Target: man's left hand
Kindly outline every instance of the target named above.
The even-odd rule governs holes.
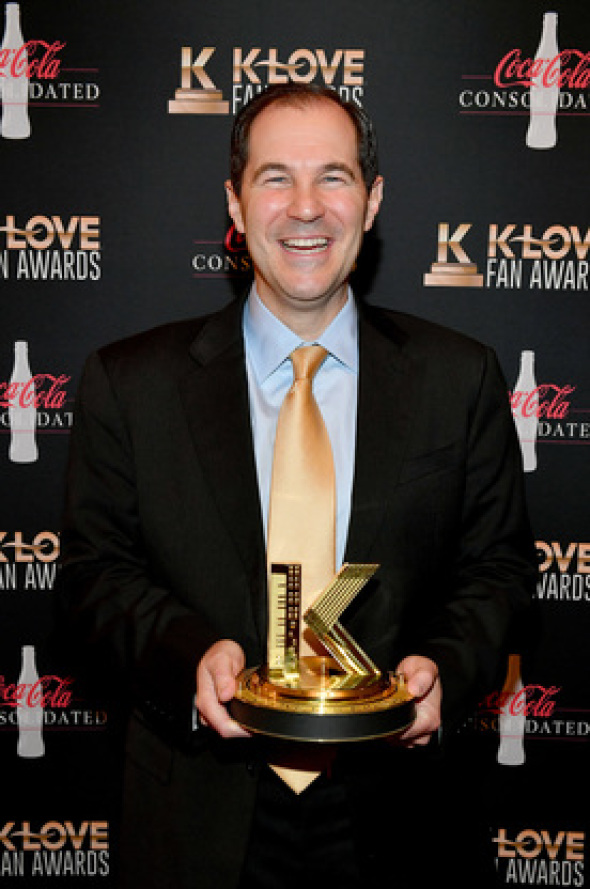
[[[427,745],[433,734],[438,731],[441,724],[441,712],[442,688],[438,673],[437,665],[428,658],[420,656],[409,656],[398,665],[397,672],[405,675],[409,693],[414,696],[416,705],[416,718],[412,726],[396,739],[397,743],[410,747]]]

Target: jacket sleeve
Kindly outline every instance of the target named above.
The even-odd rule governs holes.
[[[507,396],[507,387],[494,353],[487,349],[471,410],[467,432],[465,475],[460,525],[449,563],[450,567],[444,603],[428,626],[420,652],[430,657],[439,665],[443,691],[443,720],[447,726],[456,725],[482,692],[502,681],[509,647],[524,644],[524,634],[516,641],[524,615],[529,622],[537,572],[535,551],[526,508],[521,454]]]
[[[200,615],[177,599],[171,590],[154,583],[142,537],[132,444],[120,406],[100,356],[95,353],[86,363],[77,398],[67,477],[65,513],[62,532],[61,561],[58,601],[70,638],[84,650],[84,662],[96,665],[104,678],[111,677],[121,689],[121,683],[146,718],[173,732],[190,733],[197,661],[218,636]]]

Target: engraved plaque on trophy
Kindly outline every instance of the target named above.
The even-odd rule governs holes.
[[[340,616],[380,566],[373,564],[345,564],[302,617],[305,624],[330,655],[300,656],[299,635],[301,621],[301,566],[297,564],[277,564],[272,566],[269,592],[271,604],[269,619],[268,662],[263,666],[244,670],[238,677],[238,689],[229,707],[232,717],[245,728],[253,732],[284,739],[315,742],[361,741],[395,734],[410,726],[415,717],[415,703],[407,689],[403,676],[381,671],[340,622]]]

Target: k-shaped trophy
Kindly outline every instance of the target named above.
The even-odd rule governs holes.
[[[415,719],[415,704],[402,675],[382,672],[351,636],[338,619],[380,566],[373,564],[345,564],[303,615],[304,622],[330,655],[300,656],[301,590],[301,566],[297,564],[272,564],[270,590],[271,610],[269,622],[268,663],[260,667],[247,669],[239,674],[237,692],[230,705],[230,713],[236,721],[249,731],[283,739],[314,742],[360,741],[396,734],[408,727]]]

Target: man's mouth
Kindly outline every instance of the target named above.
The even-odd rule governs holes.
[[[289,238],[281,239],[280,243],[287,250],[299,253],[312,253],[319,252],[325,249],[329,246],[330,240],[325,237],[311,237],[303,238]]]

